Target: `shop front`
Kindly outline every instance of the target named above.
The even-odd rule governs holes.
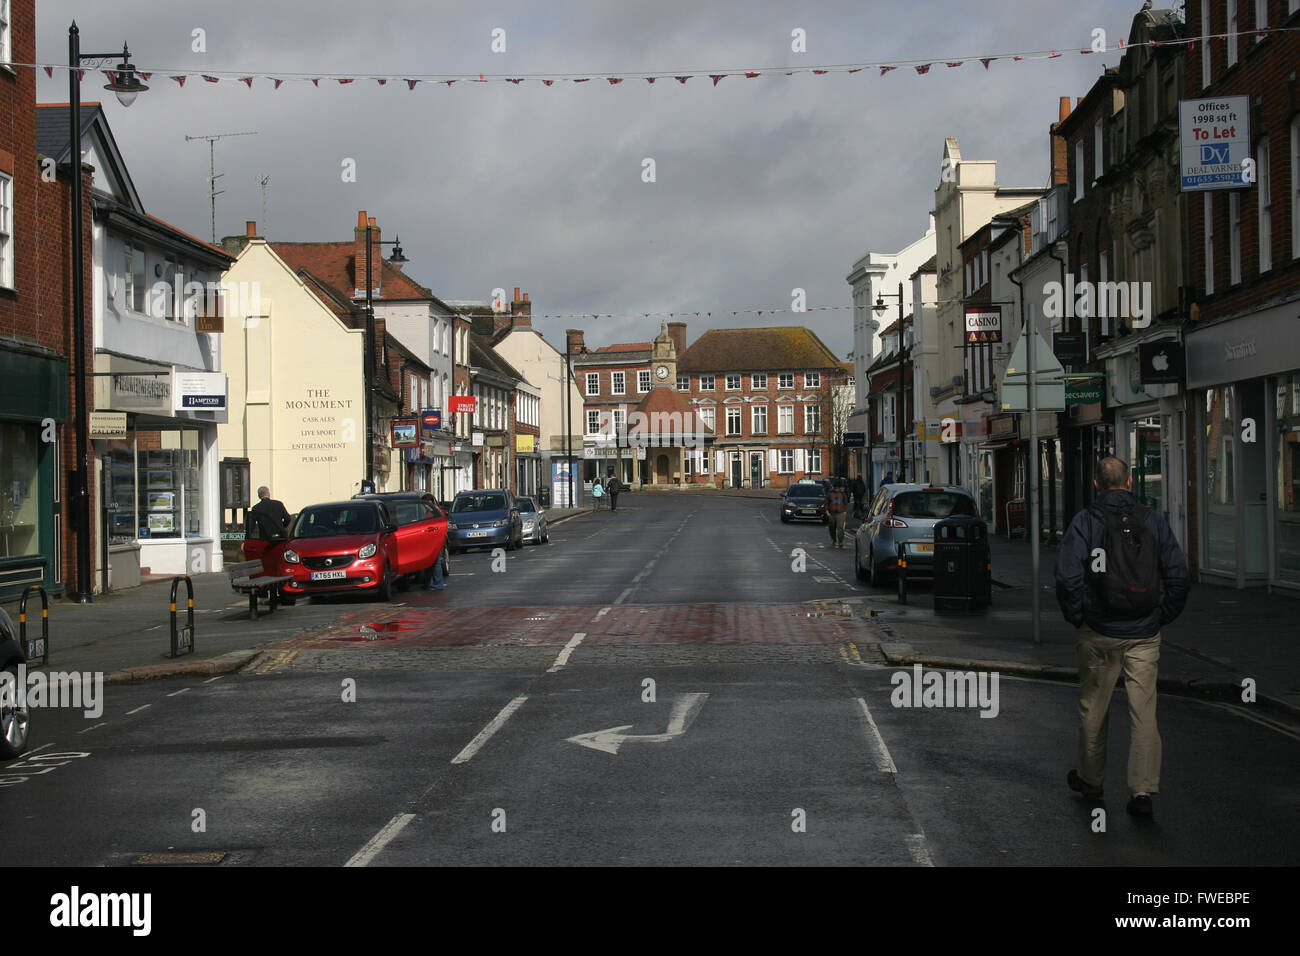
[[[68,421],[68,370],[66,358],[35,347],[10,342],[0,346],[0,600],[15,600],[30,585],[43,586],[51,596],[63,593],[61,494],[59,483],[61,473],[71,467],[71,455],[61,468],[57,425]]]
[[[1201,577],[1221,580],[1241,588],[1261,585],[1300,589],[1300,338],[1294,334],[1295,304],[1291,303],[1199,329],[1187,335],[1187,385],[1192,397],[1194,434],[1193,453],[1201,479],[1197,488],[1198,542]]]
[[[96,353],[96,411],[125,413],[125,429],[119,434],[94,440],[99,486],[105,491],[101,517],[101,534],[105,535],[110,569],[109,588],[122,588],[138,584],[141,574],[170,575],[202,573],[221,569],[220,515],[217,425],[226,421],[226,387],[224,374],[189,371],[104,353]]]

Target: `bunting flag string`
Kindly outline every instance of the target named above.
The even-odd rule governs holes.
[[[580,74],[557,73],[537,74],[338,74],[327,76],[339,85],[353,84],[358,80],[373,80],[383,87],[390,81],[405,83],[409,91],[423,83],[443,83],[449,88],[457,82],[505,82],[518,87],[528,81],[537,81],[548,87],[564,82],[581,84],[603,77],[611,87],[630,79],[642,79],[651,85],[658,79],[674,79],[682,85],[695,76],[708,75],[714,88],[725,78],[736,76],[749,79],[805,73],[817,76],[878,70],[880,77],[901,68],[909,68],[919,75],[929,74],[936,63],[943,63],[948,69],[959,67],[972,60],[978,60],[987,71],[994,61],[1017,62],[1060,59],[1069,51],[1084,55],[1121,52],[1137,47],[1164,48],[1184,46],[1191,52],[1202,42],[1300,31],[1300,26],[1288,26],[1129,44],[1124,39],[1115,44],[1096,44],[1086,48],[1060,47],[1046,50],[1013,52],[956,58],[936,57],[921,59],[791,67],[787,66],[707,71],[703,70],[688,74],[659,71],[608,74],[598,77]],[[205,73],[153,67],[138,72],[144,80],[159,72],[183,87],[187,79],[198,77],[210,85],[226,80],[237,80],[252,89],[256,80],[271,81],[276,91],[288,81],[309,82],[319,89],[322,75],[279,71],[270,74],[215,70]],[[7,63],[9,67],[40,68],[52,79],[55,70],[70,70],[70,65],[54,63]],[[114,70],[100,69],[111,82]],[[78,68],[83,79],[88,68]]]

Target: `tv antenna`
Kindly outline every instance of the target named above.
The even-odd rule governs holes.
[[[256,182],[260,186],[262,197],[262,218],[261,235],[265,237],[269,236],[269,222],[268,199],[269,184],[271,176],[267,175],[257,177]]]
[[[257,131],[231,133],[207,135],[185,136],[186,141],[204,140],[208,141],[210,149],[210,191],[212,243],[216,245],[215,212],[215,202],[216,196],[223,192],[216,189],[216,180],[221,177],[215,173],[215,164],[214,149],[216,140],[234,136],[257,135]]]

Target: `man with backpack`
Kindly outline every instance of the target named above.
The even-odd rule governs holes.
[[[612,512],[617,510],[617,502],[618,496],[622,489],[622,483],[615,475],[612,467],[608,472],[608,477],[605,486],[605,491],[609,498]]]
[[[843,549],[843,545],[848,499],[844,478],[831,479],[831,484],[827,498],[827,512],[830,535],[834,547]]]
[[[1092,799],[1102,799],[1107,749],[1108,708],[1117,679],[1123,671],[1131,726],[1127,781],[1132,795],[1126,809],[1139,818],[1153,815],[1151,796],[1158,791],[1161,762],[1161,742],[1156,724],[1157,672],[1162,628],[1177,618],[1186,604],[1190,579],[1183,554],[1164,516],[1139,504],[1131,491],[1132,478],[1125,462],[1109,456],[1098,463],[1094,483],[1099,495],[1094,505],[1075,515],[1062,542],[1055,573],[1057,597],[1064,617],[1077,628],[1080,685],[1078,766],[1067,775],[1068,787]]]

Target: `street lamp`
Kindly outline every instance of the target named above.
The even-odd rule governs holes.
[[[374,333],[374,323],[371,254],[372,246],[394,245],[393,253],[388,262],[403,263],[409,261],[403,254],[400,244],[400,235],[391,241],[373,241],[371,219],[367,217],[365,228],[366,250],[366,340],[362,355],[365,366],[364,384],[365,392],[364,412],[366,419],[366,484],[374,491],[373,466],[374,426],[373,413]]]
[[[883,315],[888,308],[883,301],[885,297],[898,298],[898,324],[897,331],[899,343],[899,368],[898,385],[899,401],[898,408],[895,418],[895,433],[898,437],[900,472],[895,481],[903,479],[903,442],[899,425],[902,420],[905,407],[905,400],[903,384],[903,367],[902,354],[904,309],[904,298],[903,283],[899,282],[898,292],[889,294],[878,292],[873,309],[877,315]]]
[[[88,427],[86,419],[85,349],[86,345],[83,268],[83,235],[80,90],[81,86],[80,64],[87,60],[111,60],[117,53],[81,54],[79,42],[79,29],[74,21],[69,28],[70,148],[72,156],[71,201],[73,327],[74,331],[75,449],[76,462],[74,496],[77,543],[77,577],[74,598],[78,603],[91,603],[93,599],[90,565],[90,514],[88,480]],[[110,82],[103,88],[113,92],[124,107],[129,107],[139,93],[147,90],[130,61],[129,50],[124,43],[121,62],[115,71],[109,71]]]

